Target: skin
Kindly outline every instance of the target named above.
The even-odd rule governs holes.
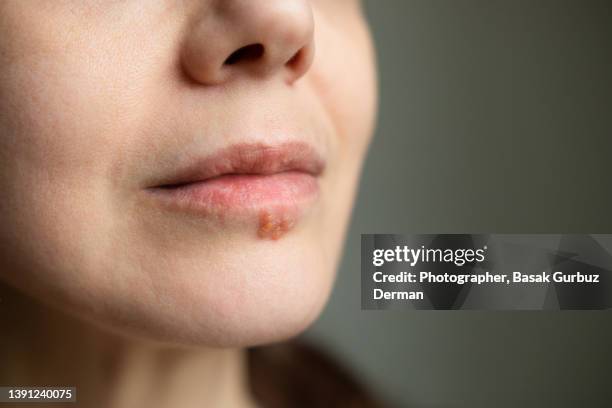
[[[0,371],[0,384],[78,383],[84,390],[78,395],[112,406],[140,406],[155,380],[151,366],[166,372],[164,394],[147,402],[146,406],[202,404],[204,400],[233,407],[252,404],[245,390],[243,347],[284,340],[303,331],[320,314],[332,287],[362,163],[372,134],[376,103],[375,74],[370,36],[357,0],[116,0],[3,0],[0,4],[0,299],[0,318],[14,330],[3,330],[0,359],[7,362]],[[143,184],[170,166],[173,157],[187,151],[211,152],[233,143],[283,141],[286,135],[296,135],[323,151],[327,166],[319,180],[320,194],[307,212],[290,221],[273,213],[262,212],[251,225],[229,219],[222,223],[166,212],[142,197]],[[224,63],[238,48],[260,43],[264,52],[229,65]],[[213,385],[197,394],[198,385],[185,390],[193,372]],[[119,373],[123,379],[138,378],[136,387],[108,381]],[[87,370],[87,381],[76,374]]]

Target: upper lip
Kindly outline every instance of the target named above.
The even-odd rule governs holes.
[[[260,143],[243,143],[231,145],[203,158],[195,158],[179,165],[176,171],[155,183],[154,188],[171,188],[193,183],[201,182],[225,175],[249,174],[258,175],[267,175],[291,171],[301,172],[315,176],[321,175],[325,168],[325,160],[313,146],[304,142],[289,142],[281,144],[271,145]]]

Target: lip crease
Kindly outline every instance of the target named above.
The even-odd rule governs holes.
[[[257,234],[260,238],[278,239],[295,225],[309,205],[315,201],[319,192],[319,177],[323,174],[325,167],[325,160],[311,145],[301,142],[290,142],[277,145],[245,143],[232,145],[202,159],[190,160],[175,172],[146,189],[160,199],[167,209],[195,214],[199,216],[220,218],[225,222],[232,219],[239,220],[246,218],[259,224]]]
[[[174,174],[163,180],[153,188],[177,188],[187,184],[208,181],[217,177],[232,175],[268,175],[291,171],[296,171],[318,176],[324,171],[325,163],[320,154],[309,144],[301,142],[289,142],[278,145],[268,145],[261,143],[247,143],[235,144],[220,150],[215,153],[200,160],[195,160],[182,167]]]

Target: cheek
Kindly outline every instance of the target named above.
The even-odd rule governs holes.
[[[317,30],[315,39],[317,48],[314,64],[306,79],[310,84],[316,96],[334,129],[335,136],[329,141],[332,146],[333,158],[330,163],[324,185],[325,211],[322,217],[320,229],[324,231],[324,251],[339,255],[354,198],[362,164],[372,135],[376,115],[377,89],[373,49],[370,36],[365,24],[355,10],[353,15],[334,25],[323,13],[315,13]]]
[[[41,233],[46,229],[68,229],[79,221],[91,226],[109,213],[111,190],[123,181],[115,176],[116,165],[127,157],[127,148],[147,120],[147,113],[155,99],[150,94],[159,80],[159,63],[155,64],[161,54],[167,53],[173,27],[169,24],[149,19],[153,11],[143,8],[140,13],[127,12],[114,3],[104,7],[104,12],[92,17],[83,12],[87,7],[68,10],[69,2],[44,2],[32,8],[19,1],[5,1],[0,8],[0,192],[11,199],[1,201],[2,219],[10,221],[22,217],[21,227],[37,224],[31,228]],[[136,24],[123,15],[143,20]],[[156,24],[156,31],[146,24]],[[151,39],[143,44],[142,38]]]
[[[61,182],[68,187],[76,183],[92,185],[89,181],[94,177],[107,177],[112,163],[116,162],[147,118],[146,113],[155,101],[149,94],[159,83],[159,56],[167,53],[173,27],[168,23],[159,23],[153,31],[149,25],[158,23],[149,17],[154,12],[143,6],[139,14],[109,4],[95,17],[86,13],[89,7],[69,7],[69,2],[44,2],[36,7],[26,7],[24,2],[6,0],[0,10],[0,140],[1,153],[8,157],[0,165],[2,170],[13,167],[11,175],[28,176],[52,184]],[[142,37],[150,40],[143,43]]]
[[[351,11],[354,15],[341,21],[342,26],[332,25],[325,15],[318,14],[316,37],[316,58],[308,78],[321,99],[333,123],[343,149],[347,156],[352,156],[359,160],[363,155],[371,137],[375,120],[377,100],[377,86],[373,47],[369,31],[362,17],[355,11]]]
[[[69,42],[63,24],[47,24],[32,17],[25,32],[13,26],[11,34],[0,39],[0,155],[0,192],[3,198],[0,202],[0,260],[19,264],[25,273],[16,272],[19,268],[6,268],[1,273],[11,279],[18,279],[25,285],[41,281],[45,284],[61,286],[63,281],[76,286],[78,270],[90,270],[85,266],[97,263],[105,247],[103,238],[112,227],[111,180],[108,176],[111,166],[126,139],[138,125],[140,109],[132,103],[134,86],[128,83],[135,76],[129,71],[122,71],[109,47],[95,42]],[[95,291],[95,284],[89,288]]]

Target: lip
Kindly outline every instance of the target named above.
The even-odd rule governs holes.
[[[225,222],[229,219],[249,218],[259,220],[260,230],[275,232],[290,229],[307,207],[315,201],[319,193],[319,179],[325,168],[325,161],[312,145],[301,142],[290,142],[277,145],[256,144],[248,143],[231,145],[201,159],[188,160],[177,167],[176,171],[145,189],[159,200],[165,208],[209,218],[222,218]]]

